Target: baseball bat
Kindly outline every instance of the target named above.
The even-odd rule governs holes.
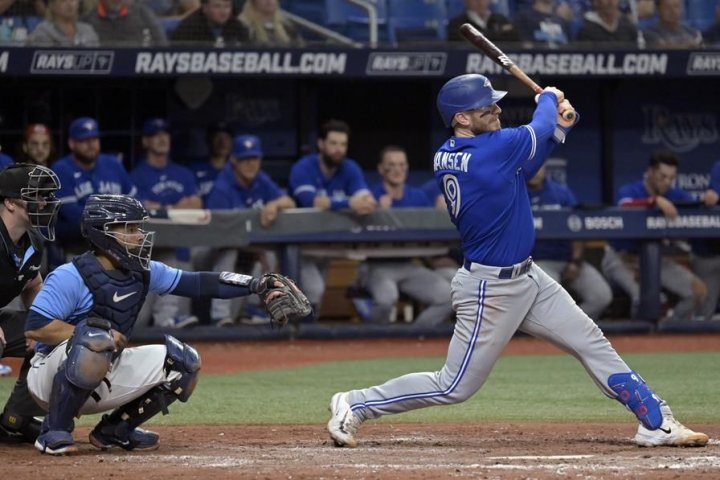
[[[535,93],[539,94],[544,90],[534,81],[520,68],[492,42],[472,25],[468,23],[463,23],[459,29],[461,34],[466,40],[477,48],[493,61],[518,79]],[[563,114],[563,118],[568,121],[574,120],[576,113],[572,110],[566,110]]]

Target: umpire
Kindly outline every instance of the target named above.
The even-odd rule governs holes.
[[[58,178],[53,171],[43,166],[20,163],[10,165],[0,173],[0,356],[24,358],[18,379],[0,417],[0,442],[34,442],[39,433],[40,423],[34,416],[43,416],[44,412],[29,394],[26,380],[33,352],[30,344],[26,342],[24,331],[27,310],[42,287],[43,281],[40,271],[42,261],[44,240],[54,240],[54,226],[59,205],[54,195],[60,186]],[[9,305],[18,295],[24,309],[18,310]]]

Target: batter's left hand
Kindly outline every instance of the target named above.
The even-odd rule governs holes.
[[[558,104],[557,113],[558,111],[557,123],[564,128],[568,128],[573,126],[577,120],[574,116],[572,120],[565,119],[563,115],[566,111],[574,111],[574,107],[573,107],[568,99],[564,99],[563,101]]]

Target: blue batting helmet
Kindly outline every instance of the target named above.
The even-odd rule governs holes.
[[[126,229],[128,224],[136,224],[142,227],[149,216],[142,203],[134,198],[126,195],[91,195],[88,199],[82,214],[81,223],[81,231],[84,237],[88,239],[91,244],[109,256],[119,265],[127,269],[136,270],[140,268],[148,270],[154,239],[154,233],[141,230],[136,231],[143,236],[135,244],[128,239],[137,232],[130,232]],[[126,232],[118,232],[108,227],[113,224],[125,225]]]
[[[494,90],[488,78],[482,75],[476,74],[465,74],[453,78],[446,83],[440,90],[437,97],[437,106],[443,121],[446,127],[451,127],[453,119],[456,113],[467,111],[492,105],[504,97],[508,93],[505,91]]]

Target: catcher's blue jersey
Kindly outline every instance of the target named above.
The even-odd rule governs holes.
[[[261,208],[266,204],[280,197],[284,194],[279,187],[266,173],[259,171],[256,177],[249,187],[240,184],[236,179],[232,165],[228,164],[217,177],[215,184],[207,198],[206,209],[242,209]]]
[[[557,112],[555,95],[551,93],[542,93],[531,123],[517,128],[508,128],[481,134],[471,138],[451,137],[442,145],[433,158],[433,169],[436,180],[445,197],[451,219],[461,235],[463,253],[466,260],[490,266],[508,266],[523,261],[531,254],[535,238],[533,218],[525,180],[531,178],[541,166],[555,145],[552,137],[555,130]]]
[[[41,328],[56,319],[75,325],[81,321],[93,308],[93,298],[91,293],[74,264],[70,262],[63,265],[51,272],[45,280],[43,287],[34,300],[28,313],[25,330],[35,330]],[[149,291],[162,295],[172,292],[180,281],[182,270],[170,267],[161,262],[150,261],[150,280]],[[42,353],[47,353],[52,350],[52,346],[39,343],[36,350]],[[118,297],[113,297],[115,302],[120,302],[133,293],[120,291]]]
[[[290,192],[296,200],[299,207],[313,207],[314,198],[319,195],[328,196],[331,200],[331,209],[336,210],[348,207],[349,198],[364,190],[368,190],[362,171],[358,164],[353,160],[346,157],[331,177],[326,177],[320,167],[319,153],[307,155],[301,158],[293,165],[289,180]]]
[[[186,167],[170,162],[163,168],[158,168],[150,165],[146,162],[143,162],[133,169],[130,175],[138,190],[138,199],[142,201],[148,200],[165,205],[174,205],[186,197],[198,195],[198,189],[193,172]]]

